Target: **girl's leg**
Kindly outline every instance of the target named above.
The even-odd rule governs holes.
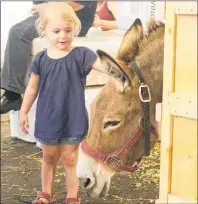
[[[67,198],[77,198],[79,185],[79,180],[76,174],[76,169],[78,157],[78,144],[76,145],[67,145],[63,144],[65,145],[60,145],[61,153],[61,159],[64,166],[65,171],[66,175],[67,193]]]
[[[57,163],[60,157],[60,145],[54,146],[50,146],[42,144],[41,147],[42,145],[43,154],[43,158],[41,170],[42,187],[42,191],[51,195],[52,191],[54,178],[55,174],[56,168]],[[41,198],[39,199],[47,203],[48,201],[47,199]]]

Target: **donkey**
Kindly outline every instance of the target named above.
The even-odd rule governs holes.
[[[79,158],[77,166],[77,174],[84,188],[91,197],[105,196],[110,188],[111,177],[116,174],[122,172],[132,172],[137,168],[139,163],[144,155],[145,141],[144,130],[146,123],[142,124],[142,119],[145,120],[144,116],[146,104],[150,104],[146,110],[150,115],[150,126],[147,127],[147,131],[150,131],[149,144],[152,149],[157,140],[155,130],[157,123],[155,120],[155,105],[162,102],[163,68],[164,42],[164,32],[165,28],[164,24],[153,19],[149,20],[146,33],[144,33],[142,24],[139,18],[133,24],[123,37],[116,59],[111,58],[108,54],[100,50],[96,51],[109,74],[111,76],[108,82],[101,90],[94,100],[91,105],[90,125],[87,138],[82,143],[79,149]],[[144,82],[142,88],[146,88],[147,96],[145,100],[141,91],[139,92],[140,83]]]

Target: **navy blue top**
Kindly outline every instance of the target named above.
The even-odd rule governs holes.
[[[37,104],[36,114],[35,131],[35,137],[39,139],[53,139],[61,137],[81,136],[86,134],[88,130],[88,116],[87,111],[85,105],[85,100],[84,91],[86,84],[86,76],[91,70],[91,65],[97,60],[97,56],[94,52],[89,49],[85,47],[76,47],[67,55],[59,59],[53,59],[48,56],[46,50],[39,52],[35,57],[30,67],[31,72],[40,75],[40,79],[39,94]]]

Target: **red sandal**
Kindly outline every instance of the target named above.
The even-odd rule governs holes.
[[[69,198],[65,199],[64,204],[80,204],[81,199],[79,198],[81,197],[76,197],[78,198]]]
[[[54,202],[54,196],[52,193],[51,195],[47,193],[43,192],[39,192],[37,198],[31,203],[34,204],[49,204]],[[44,203],[41,199],[40,201],[40,198],[43,198],[48,200],[48,203]]]

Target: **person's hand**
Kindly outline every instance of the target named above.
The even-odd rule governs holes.
[[[42,4],[33,5],[31,11],[33,15],[42,13],[44,10],[46,6],[46,3],[42,3]]]
[[[29,129],[29,124],[27,114],[26,114],[22,112],[20,114],[20,127],[23,133],[28,134],[28,130],[26,129]]]
[[[101,27],[102,25],[101,24],[101,20],[99,16],[97,15],[95,15],[94,21],[92,25],[94,27]]]
[[[37,6],[36,4],[32,6],[31,11],[32,15],[38,14],[38,9],[37,11],[38,4]]]

